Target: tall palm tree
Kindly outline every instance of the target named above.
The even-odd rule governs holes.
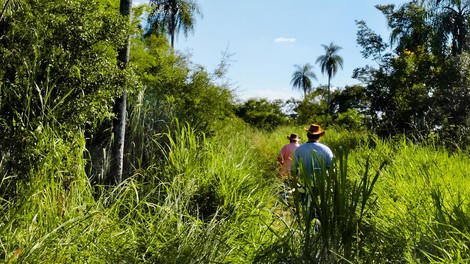
[[[380,10],[386,16],[388,25],[391,28],[390,43],[392,45],[396,44],[396,50],[398,54],[402,54],[406,49],[412,52],[416,52],[419,47],[425,46],[434,42],[430,39],[433,33],[429,23],[429,13],[424,4],[413,1],[401,5],[396,11],[394,5],[377,6],[376,8]]]
[[[111,155],[111,164],[108,179],[114,178],[114,183],[120,184],[123,180],[124,156],[124,149],[126,125],[127,101],[127,89],[124,88],[122,95],[116,99],[113,109],[116,116],[113,123],[114,142],[113,143]],[[122,47],[118,52],[118,66],[122,69],[126,68],[129,62],[130,48],[130,35],[127,35],[127,39],[126,46]],[[132,0],[120,0],[120,14],[125,17],[130,24],[132,20],[131,12],[132,10]]]
[[[328,78],[328,95],[327,102],[328,112],[330,112],[331,79],[335,76],[337,72],[339,67],[343,68],[343,58],[336,53],[343,48],[332,43],[330,43],[329,46],[322,44],[322,46],[325,50],[325,54],[318,57],[316,63],[320,64],[322,74],[327,74]]]
[[[169,35],[171,47],[174,48],[175,36],[182,30],[186,38],[189,33],[193,31],[196,19],[195,18],[196,15],[202,15],[199,5],[193,0],[150,0],[150,4],[152,8],[148,19],[149,25],[149,31],[153,33],[165,33]]]
[[[291,83],[292,84],[294,89],[296,88],[300,90],[302,89],[304,93],[304,101],[306,98],[308,91],[309,93],[312,88],[312,83],[311,79],[313,79],[317,80],[316,74],[311,70],[313,70],[313,66],[311,64],[307,63],[306,64],[302,66],[298,65],[293,65],[296,69],[292,76]]]
[[[451,51],[453,56],[469,50],[468,37],[469,34],[468,29],[470,22],[470,0],[435,0],[433,3],[432,10],[435,14],[436,20],[436,25],[439,30],[438,34],[442,39],[445,44],[449,38],[451,42]]]

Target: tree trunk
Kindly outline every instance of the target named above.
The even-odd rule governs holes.
[[[125,86],[121,97],[117,98],[113,110],[115,114],[115,119],[113,123],[113,130],[114,138],[111,155],[110,169],[108,179],[113,179],[116,184],[122,183],[123,178],[124,156],[124,148],[126,127],[127,107],[127,89]],[[130,35],[128,35],[126,45],[118,51],[118,65],[121,69],[125,69],[128,65],[129,61],[130,47]],[[120,11],[121,15],[127,17],[130,24],[131,22],[132,0],[120,0]]]
[[[330,115],[331,115],[330,110],[330,93],[331,95],[330,88],[330,82],[331,78],[329,74],[328,79],[328,87],[327,102],[327,114]]]
[[[175,35],[176,28],[174,27],[176,27],[176,23],[175,19],[176,21],[175,15],[172,15],[171,22],[170,32],[170,36],[171,48],[174,49]]]

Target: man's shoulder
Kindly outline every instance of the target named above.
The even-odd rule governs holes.
[[[329,148],[327,145],[321,142],[317,142],[317,146],[320,146],[324,148]]]
[[[305,143],[303,144],[302,144],[295,149],[296,152],[301,152],[307,150],[311,149],[310,148],[310,145]]]
[[[287,143],[289,144],[285,144],[281,149],[281,151],[286,151],[290,149],[292,149],[292,147],[291,143]]]

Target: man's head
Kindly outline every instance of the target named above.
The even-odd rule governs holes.
[[[299,138],[297,134],[293,133],[289,136],[287,136],[287,139],[291,142],[297,142],[301,140],[301,138]]]
[[[326,133],[325,132],[324,129],[323,131],[320,125],[315,124],[311,124],[309,128],[305,128],[306,133],[307,131],[307,136],[309,140],[317,140]]]

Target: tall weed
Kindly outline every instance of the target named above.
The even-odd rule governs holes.
[[[468,153],[463,152],[451,154],[445,149],[433,145],[415,144],[401,137],[401,139],[375,142],[372,152],[374,156],[388,157],[391,161],[381,178],[377,183],[376,192],[378,197],[375,212],[369,220],[373,225],[373,229],[377,236],[372,240],[363,241],[368,245],[366,250],[391,261],[414,263],[418,261],[445,259],[454,261],[468,258],[468,251],[462,249],[468,246],[467,236],[468,232],[469,202],[467,198],[469,194],[468,175],[469,168]],[[356,152],[353,159],[358,161],[364,159],[364,153]],[[449,252],[459,252],[455,256]]]

